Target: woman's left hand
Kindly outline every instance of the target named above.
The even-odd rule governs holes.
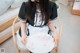
[[[59,39],[58,33],[55,33],[53,37],[54,42],[55,42],[57,48]]]

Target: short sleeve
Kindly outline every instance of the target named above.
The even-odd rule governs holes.
[[[25,15],[25,2],[23,2],[20,8],[18,16],[18,18],[21,20],[19,21],[26,22]]]
[[[55,2],[54,4],[53,2],[52,7],[51,11],[53,11],[51,13],[50,20],[55,20],[53,19],[57,18],[58,14],[57,13],[57,9],[58,7]]]

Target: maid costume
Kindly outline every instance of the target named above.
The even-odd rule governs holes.
[[[48,26],[46,22],[45,24],[45,21],[42,21],[42,18],[41,11],[38,9],[37,8],[35,13],[35,9],[34,11],[35,7],[32,9],[31,21],[27,19],[24,19],[25,10],[28,9],[29,5],[28,6],[28,1],[27,3],[23,2],[20,9],[18,16],[21,22],[26,22],[26,26],[27,34],[26,32],[27,36],[32,35],[35,33],[40,33],[41,32],[46,33],[51,35],[50,31],[51,33],[51,31]],[[57,16],[57,7],[56,3],[50,2],[49,5],[49,9],[51,14],[50,17],[50,21],[53,21]],[[17,41],[20,43],[18,45],[22,48],[27,49],[25,48],[24,47],[21,42],[21,30],[20,28],[17,32]],[[26,10],[26,12],[27,12],[27,11]],[[21,47],[21,45],[22,45],[22,46]]]

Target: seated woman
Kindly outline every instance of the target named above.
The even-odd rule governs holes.
[[[51,2],[48,0],[30,0],[27,2],[23,2],[23,3],[20,9],[19,14],[19,16],[18,14],[20,21],[21,19],[20,23],[21,21],[21,29],[20,29],[18,34],[20,35],[22,43],[24,44],[28,43],[26,42],[27,40],[27,36],[31,35],[32,34],[41,33],[39,32],[44,32],[48,34],[49,34],[50,29],[53,33],[54,31],[54,36],[53,36],[55,40],[56,45],[57,44],[58,36],[58,34],[56,30],[54,25],[53,20],[58,17],[57,12],[57,7],[56,3]],[[32,53],[31,51],[30,53]]]

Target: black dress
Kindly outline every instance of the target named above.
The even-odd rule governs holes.
[[[42,26],[41,26],[41,23],[42,21],[40,22],[38,20],[41,20],[39,19],[39,16],[41,17],[39,14],[41,13],[38,11],[38,12],[36,11],[36,13],[34,13],[34,8],[33,8],[32,13],[34,14],[31,16],[31,21],[28,20],[29,20],[24,18],[25,12],[27,12],[28,7],[29,7],[28,2],[25,3],[25,2],[23,2],[18,15],[19,18],[22,22],[26,22],[28,25],[32,26],[33,28],[37,26],[37,27],[43,27],[48,25],[45,25],[45,23],[43,22]],[[50,17],[51,22],[53,20],[59,15],[57,14],[57,6],[56,3],[51,2],[49,3],[49,9],[51,14]],[[34,32],[30,30],[30,28],[28,28],[29,26],[27,26],[27,30],[28,30],[27,35],[29,36],[31,34],[31,32]],[[19,35],[21,36],[21,30],[19,30]],[[48,33],[50,32],[50,30],[46,31]],[[45,29],[41,31],[44,31]],[[32,53],[31,51],[30,53]],[[36,16],[38,16],[36,17]],[[37,21],[36,21],[37,20]],[[40,28],[41,29],[41,28]],[[50,52],[49,53],[50,53]]]

